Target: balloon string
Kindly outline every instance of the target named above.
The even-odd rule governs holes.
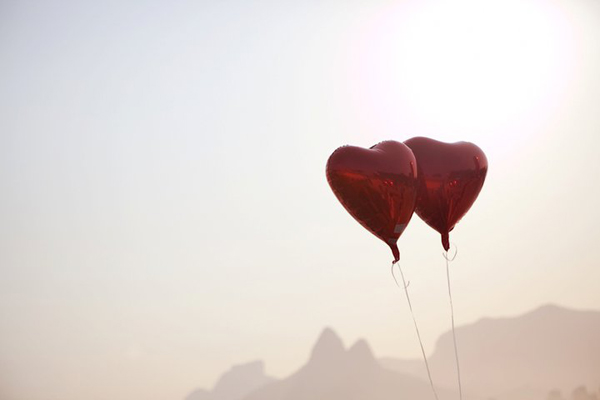
[[[457,249],[451,258],[448,257],[448,252],[445,252],[443,255],[446,261],[446,270],[448,290],[451,313],[452,332],[454,348],[456,364],[458,381],[459,392],[459,396],[460,400],[462,400],[462,390],[460,368],[458,352],[455,329],[454,310],[453,305],[453,301],[451,289],[449,267],[449,263],[455,259],[457,253]]]
[[[403,281],[403,286],[411,314],[416,332],[419,342],[422,354],[425,364],[430,384],[432,390],[436,400],[439,400],[438,395],[433,382],[429,366],[418,326],[412,306],[408,290],[410,280],[407,285],[401,266],[396,263],[392,263],[392,275],[397,285],[400,286],[394,274],[394,266],[397,264]]]

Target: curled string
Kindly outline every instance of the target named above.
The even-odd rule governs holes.
[[[455,250],[453,257],[448,257],[448,252],[445,252],[443,255],[446,261],[446,270],[448,290],[450,306],[451,314],[452,332],[454,348],[456,364],[458,381],[459,392],[459,396],[460,400],[462,400],[462,390],[460,368],[458,352],[455,330],[454,310],[453,305],[453,301],[451,289],[449,267],[449,263],[453,261],[456,257],[457,253],[457,248],[454,244]]]
[[[450,258],[447,251],[442,253],[443,257],[448,261],[450,262],[454,261],[456,257],[458,252],[458,248],[457,247],[454,243],[450,243],[450,246],[454,248],[454,252],[452,256]]]
[[[400,288],[400,286],[394,274],[394,266],[397,265],[401,275],[404,289],[415,328],[419,342],[422,354],[425,364],[430,384],[434,395],[436,400],[439,400],[438,395],[433,382],[428,362],[424,348],[420,333],[418,326],[412,306],[408,291],[408,287],[410,283],[410,280],[407,284],[401,267],[398,262],[393,262],[391,272],[396,283]]]

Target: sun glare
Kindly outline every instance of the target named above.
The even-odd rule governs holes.
[[[369,27],[359,34],[364,38],[354,56],[359,58],[353,79],[361,94],[360,108],[366,107],[388,126],[400,119],[435,131],[489,132],[515,124],[522,127],[531,124],[536,124],[559,106],[568,80],[573,48],[570,27],[563,14],[548,3],[509,0],[488,2],[469,0],[408,3],[388,9],[372,21]]]

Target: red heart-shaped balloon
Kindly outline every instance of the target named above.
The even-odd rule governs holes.
[[[335,195],[344,207],[362,226],[389,245],[394,256],[394,262],[399,261],[399,251],[397,247],[397,241],[409,222],[414,211],[417,193],[416,162],[411,150],[402,143],[394,141],[384,141],[368,149],[351,146],[340,147],[329,158],[326,169],[326,173],[329,184]]]
[[[415,211],[420,218],[442,235],[442,243],[445,250],[449,250],[449,233],[471,207],[478,196],[485,180],[488,167],[487,158],[481,149],[474,144],[466,142],[446,143],[423,137],[415,137],[404,142],[412,150],[417,161],[418,178],[419,184],[417,203]]]

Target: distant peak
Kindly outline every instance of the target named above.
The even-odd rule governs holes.
[[[326,327],[322,332],[318,339],[316,344],[315,347],[319,345],[320,344],[327,344],[334,345],[338,346],[343,349],[344,347],[342,341],[338,335],[330,328]]]
[[[322,332],[321,335],[321,336],[330,335],[337,337],[337,335],[333,330],[331,327],[325,327]]]
[[[367,361],[375,361],[375,358],[369,345],[364,339],[359,339],[355,344],[351,346],[348,352],[349,357],[354,360],[366,362]]]
[[[539,307],[531,312],[531,314],[538,315],[542,315],[553,314],[566,311],[570,311],[569,310],[565,308],[555,304],[547,304]]]
[[[253,382],[257,381],[261,382],[269,378],[264,375],[264,364],[262,360],[258,360],[242,364],[232,366],[230,370],[221,376],[217,382],[213,390],[216,392],[227,391],[229,388],[243,385],[244,382]]]
[[[551,303],[540,306],[534,311],[551,310],[561,310],[565,308],[552,303]]]
[[[333,358],[338,358],[345,350],[342,342],[339,337],[331,328],[327,327],[322,332],[313,348],[311,356],[311,360],[327,360]]]
[[[247,372],[251,372],[261,374],[265,373],[264,372],[264,362],[261,360],[256,360],[247,363],[235,365],[230,369],[233,371],[238,371],[243,370]]]

